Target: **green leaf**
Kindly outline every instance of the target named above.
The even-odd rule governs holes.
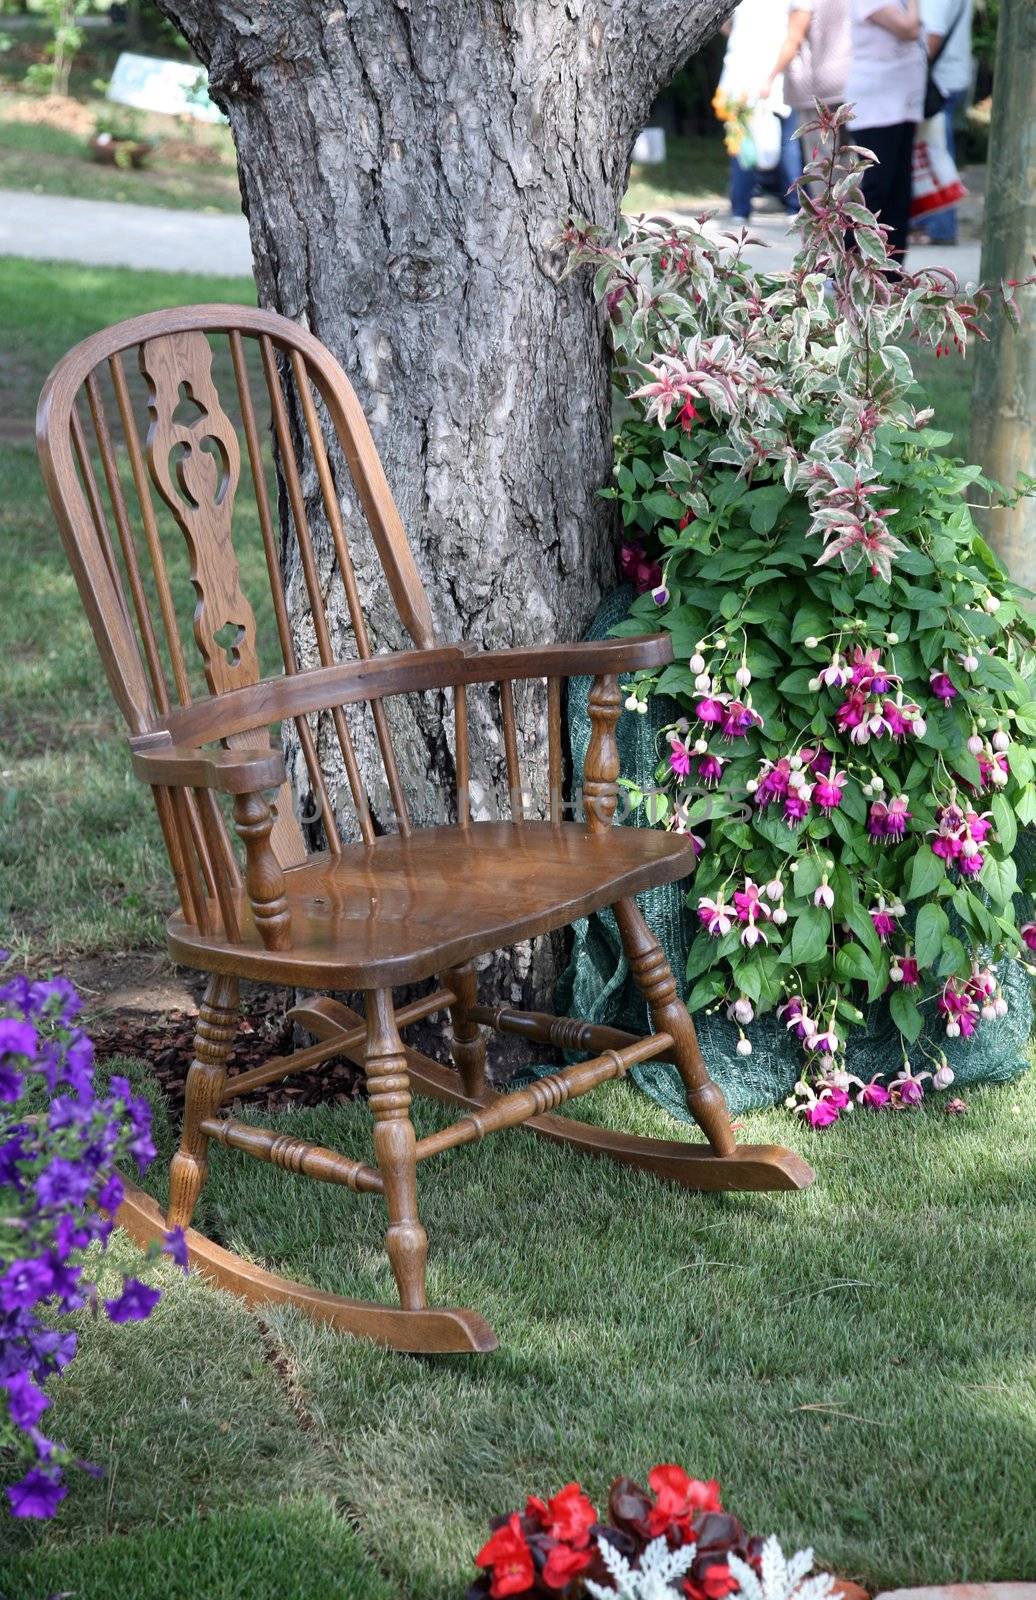
[[[945,881],[946,875],[945,864],[932,850],[926,842],[917,852],[912,860],[909,883],[906,898],[912,900],[929,896]]]
[[[859,980],[869,982],[874,974],[874,965],[871,958],[861,945],[851,941],[837,951],[835,962],[836,976],[848,981]]]
[[[1018,796],[1015,807],[1018,819],[1026,827],[1036,821],[1036,786],[1029,782]]]
[[[918,915],[915,933],[915,954],[920,966],[927,968],[932,967],[938,959],[949,931],[948,917],[942,907],[930,901],[922,907]]]
[[[819,859],[812,852],[798,859],[793,868],[793,881],[795,894],[803,898],[809,898],[821,883],[822,871]]]
[[[791,944],[791,954],[794,962],[799,965],[807,965],[824,957],[830,934],[830,914],[818,907],[807,906],[795,920]]]
[[[1013,861],[1010,857],[1000,860],[988,855],[978,881],[986,888],[994,902],[1000,906],[1007,906],[1017,890],[1017,870]]]
[[[1017,837],[1017,823],[1014,811],[1003,794],[997,791],[992,798],[991,807],[1000,843],[1005,853],[1009,855],[1013,852]]]
[[[858,902],[850,905],[846,913],[846,919],[855,934],[875,961],[879,958],[881,951],[881,942],[868,912]]]
[[[916,1003],[905,990],[898,988],[892,994],[889,1005],[892,1019],[902,1035],[911,1043],[915,1042],[921,1033],[924,1024],[922,1015]]]
[[[688,955],[686,975],[689,980],[695,980],[717,960],[719,941],[703,929],[694,940]]]
[[[708,973],[696,983],[687,1000],[687,1007],[692,1012],[700,1010],[718,998],[725,992],[727,985],[725,977],[720,973],[713,971]]]
[[[759,963],[751,959],[746,959],[741,961],[732,963],[732,968],[734,980],[740,992],[752,1001],[758,1001],[761,993],[761,969]]]
[[[966,977],[970,972],[971,964],[970,954],[961,941],[950,934],[944,942],[941,956],[936,969],[937,978],[945,978],[953,974]]]

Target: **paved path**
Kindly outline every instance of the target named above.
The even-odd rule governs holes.
[[[0,190],[0,253],[41,260],[75,261],[86,265],[155,268],[168,271],[250,276],[252,268],[247,225],[243,217],[31,193],[26,191]],[[794,253],[796,235],[789,231],[783,216],[764,213],[753,219],[752,232],[765,242],[748,248],[745,256],[753,265],[773,271],[789,266]],[[953,247],[912,249],[907,263],[912,266],[943,265],[952,268],[964,282],[978,280],[981,247],[975,241]]]
[[[96,266],[119,266],[248,277],[253,271],[247,224],[243,216],[198,212],[0,189],[0,253],[41,260],[74,262]]]

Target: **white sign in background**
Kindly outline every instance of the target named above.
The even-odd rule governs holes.
[[[148,111],[178,116],[187,115],[206,122],[217,123],[224,120],[223,115],[208,95],[206,71],[201,65],[157,59],[125,51],[118,57],[107,91],[109,101]]]

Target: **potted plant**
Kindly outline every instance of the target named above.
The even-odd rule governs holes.
[[[93,135],[89,144],[92,159],[98,163],[117,166],[122,169],[138,169],[144,167],[150,159],[155,149],[155,141],[145,136],[143,116],[133,108],[114,106],[100,111],[95,118]]]

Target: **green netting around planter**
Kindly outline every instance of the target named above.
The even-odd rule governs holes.
[[[736,1056],[737,1029],[721,1015],[699,1012],[695,1018],[705,1059],[734,1113],[776,1104],[790,1092],[802,1068],[801,1050],[772,1013],[758,1019],[750,1028],[753,1051],[748,1059]],[[614,917],[606,911],[577,922],[571,962],[558,984],[558,1012],[640,1033],[648,1031],[647,1013],[624,958]],[[1029,1066],[1026,1051],[1034,1020],[1029,977],[1016,961],[1002,962],[998,975],[1010,1008],[1004,1019],[984,1023],[973,1040],[946,1040],[942,1028],[934,1028],[927,1042],[945,1049],[959,1086],[1010,1081]],[[688,948],[696,930],[687,902],[689,879],[644,893],[638,899],[648,923],[664,949],[684,995]],[[674,701],[658,695],[649,701],[647,715],[623,715],[618,732],[623,777],[648,784],[658,761],[658,732],[681,713]],[[883,1001],[869,1006],[865,1022],[850,1037],[848,1069],[866,1081],[877,1073],[899,1071],[899,1037]],[[650,1062],[633,1067],[631,1077],[643,1091],[681,1120],[689,1120],[677,1071],[669,1064]],[[590,678],[573,679],[569,687],[568,720],[574,771],[581,771],[590,734],[587,706]],[[600,639],[626,617],[632,593],[627,586],[607,597],[586,636]],[[1036,858],[1033,839],[1024,833],[1015,852],[1022,878],[1023,857]]]

